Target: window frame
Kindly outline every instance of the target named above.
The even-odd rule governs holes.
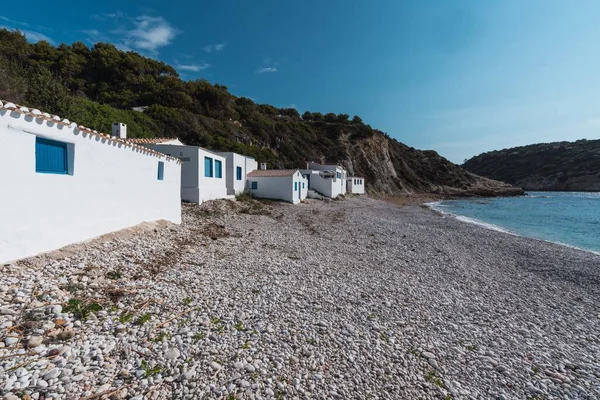
[[[220,179],[222,178],[222,161],[220,160],[216,160],[215,158],[214,163],[214,177]]]
[[[258,190],[258,182],[256,181],[251,181],[251,190]]]
[[[158,161],[158,167],[157,180],[162,181],[164,180],[164,166],[166,164],[162,161]]]
[[[206,156],[204,158],[204,177],[209,178],[213,178],[214,176],[214,162],[213,164],[214,159],[210,157]],[[209,167],[207,170],[207,165],[209,165]]]
[[[48,139],[42,137],[36,136],[35,141],[35,172],[38,173],[45,174],[66,175],[70,175],[69,150],[69,143]],[[40,159],[38,155],[38,145],[43,145],[43,144],[61,148],[64,153],[64,157],[63,164],[64,168],[60,170],[56,169],[42,169],[40,165]]]
[[[241,181],[242,179],[242,167],[238,166],[236,168],[236,179],[237,181]]]

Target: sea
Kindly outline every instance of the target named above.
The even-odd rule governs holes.
[[[576,192],[529,192],[524,196],[512,197],[448,200],[430,203],[429,206],[442,213],[451,215],[464,222],[481,225],[487,228],[527,237],[536,238],[578,248],[600,254],[600,193]]]

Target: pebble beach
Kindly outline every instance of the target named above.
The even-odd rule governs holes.
[[[600,399],[600,255],[538,240],[525,238],[461,222],[420,205],[399,206],[367,197],[350,197],[341,201],[326,202],[311,200],[299,205],[254,201],[215,201],[199,205],[184,204],[182,225],[150,224],[0,267],[0,397],[7,399],[374,399]]]

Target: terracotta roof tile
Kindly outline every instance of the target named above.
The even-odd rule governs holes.
[[[159,144],[165,142],[176,140],[179,140],[176,138],[156,137],[154,138],[128,138],[127,141],[138,144]]]
[[[282,177],[293,176],[299,170],[295,169],[290,169],[286,170],[254,170],[247,174],[248,177]]]

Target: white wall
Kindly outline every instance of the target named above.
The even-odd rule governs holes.
[[[0,263],[52,250],[145,222],[163,219],[176,223],[181,223],[180,177],[182,168],[179,163],[164,156],[151,155],[148,150],[126,146],[78,129],[75,124],[66,126],[5,109],[0,107],[0,169],[2,173],[0,183]],[[68,143],[70,151],[70,175],[36,173],[35,146],[36,136]],[[159,160],[164,162],[164,181],[157,180]]]
[[[347,183],[348,191],[349,193],[354,194],[363,194],[365,193],[365,189],[364,178],[358,177],[348,177]]]
[[[253,158],[244,156],[233,152],[229,152],[225,153],[217,153],[226,158],[227,162],[226,180],[227,192],[228,195],[234,195],[242,193],[247,190],[246,183],[246,175],[250,172],[257,169],[257,162]],[[240,180],[237,180],[236,170],[238,166],[242,169],[242,175]]]
[[[308,190],[308,180],[301,175],[300,176],[301,180],[301,184],[302,192],[301,191],[302,200],[306,199],[307,198]]]
[[[182,177],[181,196],[183,200],[200,204],[206,201],[227,198],[226,176],[227,170],[227,161],[225,157],[196,146],[188,146],[170,145],[167,144],[163,145],[148,145],[148,147],[169,155],[182,159]],[[209,157],[213,159],[213,177],[205,177],[204,166],[204,157]],[[214,166],[216,160],[222,161],[222,178],[217,178],[215,174],[216,170]]]
[[[315,190],[328,197],[334,198],[339,195],[343,195],[347,193],[347,173],[345,169],[340,166],[334,165],[322,165],[312,162],[307,163],[307,169],[315,171],[331,171],[335,173],[336,177],[332,179],[317,178],[313,185],[313,180],[314,174],[311,175],[310,186]],[[337,178],[338,173],[340,174],[341,178]],[[323,191],[319,190],[320,187]]]
[[[285,177],[247,177],[250,189],[252,181],[253,182],[257,182],[258,187],[254,190],[250,190],[250,193],[253,197],[280,200],[295,203],[300,202],[295,200],[293,194],[293,189],[292,176],[287,176]]]
[[[248,177],[248,187],[251,188],[251,184],[253,181],[258,183],[258,189],[249,191],[253,197],[281,200],[297,204],[306,198],[308,187],[306,179],[304,179],[298,170],[294,175],[282,177]],[[297,190],[293,190],[295,189],[294,183],[297,183]],[[304,191],[302,188],[303,181],[305,185]]]

